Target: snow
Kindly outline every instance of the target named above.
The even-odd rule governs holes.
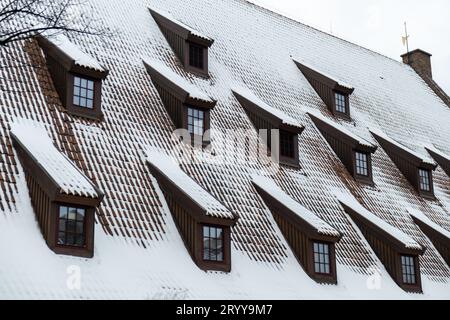
[[[311,116],[318,119],[319,121],[323,122],[339,131],[350,138],[354,140],[359,144],[363,146],[366,146],[371,148],[375,148],[375,146],[371,143],[355,134],[348,130],[342,126],[328,119],[316,111],[308,111],[307,113]]]
[[[106,71],[97,60],[82,51],[73,43],[68,39],[68,37],[62,34],[57,34],[59,35],[54,35],[46,37],[48,41],[57,47],[75,62],[76,65],[87,68],[96,70],[100,72],[104,72]]]
[[[234,214],[199,185],[185,173],[182,170],[173,160],[173,159],[166,155],[157,151],[149,150],[147,161],[155,167],[173,183],[182,192],[205,210],[207,216],[209,216],[227,219],[233,219],[235,218]]]
[[[53,144],[44,127],[40,124],[31,120],[17,119],[11,126],[11,135],[15,137],[20,144],[37,162],[42,168],[54,181],[59,187],[62,194],[81,196],[93,198],[97,198],[100,196],[94,186],[89,180],[66,156],[59,152]]]
[[[270,106],[258,97],[251,91],[247,88],[240,86],[236,86],[231,90],[234,92],[255,104],[262,109],[271,114],[282,121],[282,123],[291,126],[299,128],[303,128],[299,123],[299,122],[282,111],[279,110]]]
[[[422,246],[409,236],[403,232],[376,216],[363,207],[354,197],[349,194],[345,194],[340,192],[336,192],[335,195],[339,202],[355,211],[359,215],[372,223],[389,234],[403,244],[404,244],[405,248],[412,249],[423,250]]]
[[[301,219],[304,221],[317,231],[319,234],[337,237],[341,236],[340,232],[324,221],[317,216],[309,210],[301,205],[296,201],[289,196],[279,187],[275,183],[272,179],[266,177],[260,176],[252,176],[252,182],[257,186],[266,192],[272,197],[284,205],[293,212]]]
[[[450,161],[450,155],[449,155],[445,153],[440,150],[437,149],[437,148],[430,144],[424,144],[424,148],[430,151],[447,160]]]
[[[383,139],[410,154],[416,157],[422,161],[423,163],[430,164],[434,166],[436,166],[436,164],[433,159],[429,157],[422,154],[420,154],[410,149],[386,135],[382,130],[374,128],[373,128],[369,131],[373,134]]]
[[[185,29],[191,34],[195,36],[212,42],[214,40],[209,37],[196,30],[182,22],[176,19],[168,12],[164,12],[164,11],[153,8],[149,8],[149,10],[153,11],[164,17],[169,20],[176,24]]]
[[[322,70],[321,70],[315,66],[313,66],[303,60],[294,59],[294,61],[318,73],[335,82],[340,86],[351,90],[354,90],[354,87],[351,85],[342,81]]]
[[[143,58],[144,63],[150,67],[163,77],[170,81],[174,85],[185,91],[189,96],[190,98],[204,101],[213,103],[213,101],[210,97],[203,92],[194,85],[190,83],[185,79],[170,69],[161,62],[150,58]]]
[[[414,217],[440,234],[448,239],[450,239],[450,231],[447,230],[432,221],[420,211],[409,207],[407,210],[408,211],[410,215]]]
[[[328,189],[330,185],[344,191],[349,188],[363,198],[368,210],[384,216],[393,210],[404,210],[406,204],[417,207],[431,205],[436,222],[449,215],[450,201],[446,178],[435,184],[437,203],[424,200],[412,192],[387,155],[378,151],[373,164],[376,187],[362,187],[344,178],[336,164],[339,160],[313,126],[307,126],[300,140],[301,171],[281,167],[276,181],[287,192],[345,234],[336,249],[338,285],[318,285],[306,275],[280,231],[270,212],[261,202],[251,186],[251,176],[265,170],[260,164],[246,163],[230,166],[196,161],[209,152],[201,150],[192,154],[196,164],[185,171],[241,217],[232,231],[232,271],[228,274],[202,271],[192,262],[157,183],[149,173],[144,152],[149,145],[166,151],[175,143],[170,139],[174,126],[149,80],[141,59],[144,55],[157,60],[183,76],[198,89],[219,101],[211,115],[211,127],[218,130],[247,128],[252,125],[230,90],[237,84],[245,84],[272,106],[286,111],[292,118],[309,123],[305,109],[323,110],[323,102],[292,61],[293,56],[312,62],[334,76],[352,83],[356,89],[352,97],[352,122],[342,126],[372,141],[367,127],[376,126],[418,151],[423,142],[431,142],[448,153],[450,146],[449,108],[434,94],[410,67],[339,39],[238,0],[209,1],[199,0],[88,0],[93,8],[92,15],[117,33],[104,41],[88,41],[81,35],[73,35],[99,61],[110,61],[115,67],[103,88],[104,122],[92,122],[73,117],[48,102],[37,70],[16,68],[0,69],[6,91],[0,97],[0,116],[5,129],[16,114],[48,123],[48,131],[57,126],[73,132],[84,159],[92,168],[92,173],[107,195],[99,211],[108,221],[96,224],[94,259],[83,259],[56,255],[47,247],[37,224],[20,163],[8,170],[8,162],[16,160],[3,151],[0,158],[6,170],[1,172],[0,207],[0,298],[37,299],[286,299],[450,299],[450,273],[445,262],[435,258],[439,252],[426,240],[427,250],[421,261],[423,294],[408,294],[396,285],[360,232],[353,225]],[[215,43],[209,52],[209,80],[180,71],[182,66],[148,11],[148,5],[169,11],[175,16],[215,39]],[[80,290],[67,289],[68,266],[81,267],[82,285]],[[372,266],[380,270],[380,287],[367,285]],[[410,217],[391,215],[397,224],[406,223],[404,230],[415,230]],[[239,147],[224,155],[230,158],[244,154]],[[19,57],[25,56],[20,45],[10,49]],[[27,84],[26,93],[16,80],[22,78]],[[226,152],[213,145],[216,153],[222,157]],[[6,141],[7,131],[0,129],[0,133]],[[0,149],[9,147],[4,142]],[[44,81],[46,88],[52,84]]]

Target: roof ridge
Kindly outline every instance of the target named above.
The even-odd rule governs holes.
[[[252,2],[257,0],[236,0],[239,1],[244,2],[250,5],[252,5],[270,13],[281,17],[282,18],[292,21],[308,28],[310,28],[321,33],[334,38],[355,46],[372,53],[392,61],[400,65],[410,67],[409,65],[404,64],[404,63],[372,49],[367,48],[359,44],[353,42],[319,29],[318,27],[311,26],[292,17],[285,15],[281,12],[276,12],[275,9],[271,9],[259,4]]]

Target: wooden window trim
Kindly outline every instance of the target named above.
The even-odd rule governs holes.
[[[207,141],[206,138],[205,134],[209,129],[210,131],[210,125],[211,111],[212,110],[199,107],[192,105],[184,104],[183,107],[183,117],[182,128],[188,130],[189,133],[189,119],[188,121],[189,116],[188,112],[189,108],[199,110],[204,112],[203,125],[203,129],[204,131],[202,136],[197,135],[192,133],[190,133],[191,139],[191,145],[195,147],[196,147],[196,141],[200,141],[202,142],[201,147],[205,148],[209,146],[211,142],[209,139]]]
[[[94,239],[95,231],[94,233],[95,225],[95,209],[92,207],[85,206],[75,203],[70,203],[54,202],[52,206],[52,213],[55,217],[52,220],[51,235],[52,233],[51,241],[48,242],[49,247],[57,254],[64,255],[86,258],[92,258],[94,255]],[[80,247],[76,246],[64,245],[58,244],[59,226],[59,210],[61,206],[81,208],[85,209],[84,233],[85,239],[85,245]]]
[[[372,153],[368,152],[359,150],[353,150],[353,172],[352,172],[354,179],[358,182],[369,185],[374,186],[373,175]],[[357,153],[361,153],[366,155],[367,157],[368,174],[367,176],[361,175],[357,173],[357,162],[356,157]]]
[[[433,172],[431,169],[427,169],[420,167],[417,170],[417,177],[418,175],[417,184],[418,182],[417,189],[418,191],[421,196],[428,199],[433,200],[435,199],[434,190]],[[430,190],[423,190],[421,187],[421,182],[420,171],[422,170],[428,172],[428,178],[429,182]]]
[[[93,120],[103,120],[103,115],[101,107],[102,85],[102,81],[82,74],[74,73],[69,73],[68,81],[67,86],[67,97],[66,101],[65,106],[68,112],[72,115],[82,117]],[[87,108],[78,106],[73,103],[74,91],[74,81],[75,77],[79,77],[83,79],[89,80],[94,82],[94,104],[92,109]]]
[[[209,51],[207,47],[206,47],[202,44],[198,42],[192,41],[186,41],[185,46],[185,53],[184,60],[183,64],[184,64],[186,70],[191,73],[201,77],[208,78],[209,76]],[[198,68],[190,64],[190,48],[191,44],[192,44],[201,48],[202,48],[203,52],[203,68]]]
[[[202,270],[208,271],[212,271],[231,272],[231,246],[230,231],[230,227],[218,224],[200,223],[199,225],[200,237],[201,243],[199,249],[197,263]],[[203,227],[208,227],[219,228],[223,230],[223,261],[212,261],[204,259],[204,238]]]
[[[337,275],[336,260],[335,243],[331,242],[327,242],[322,240],[318,240],[310,239],[311,253],[311,260],[310,273],[313,273],[316,280],[321,283],[337,284]],[[329,251],[328,256],[329,254],[329,263],[330,273],[322,273],[316,272],[315,268],[314,245],[316,243],[324,244],[328,245]]]
[[[397,257],[398,263],[398,267],[397,272],[398,274],[396,283],[404,290],[408,292],[417,293],[421,293],[423,292],[422,287],[421,275],[420,270],[420,264],[419,257],[416,255],[400,253],[398,253]],[[416,283],[414,284],[405,283],[403,280],[403,273],[401,259],[402,256],[410,257],[413,258],[414,264],[415,277]]]
[[[350,100],[349,95],[341,91],[335,90],[333,90],[334,99],[333,108],[333,112],[332,112],[334,116],[350,121],[351,120],[350,113]],[[340,95],[344,96],[345,100],[345,112],[341,112],[337,110],[336,98],[336,94],[340,94]]]

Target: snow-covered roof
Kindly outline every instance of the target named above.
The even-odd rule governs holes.
[[[341,236],[340,232],[309,210],[293,199],[288,195],[271,179],[263,176],[258,176],[256,175],[252,177],[252,182],[258,187],[264,191],[272,197],[278,202],[285,206],[294,213],[302,220],[316,230],[317,233],[324,235],[336,237],[340,237]]]
[[[325,72],[316,66],[314,66],[311,64],[306,62],[306,61],[298,59],[294,59],[294,62],[303,66],[317,73],[318,73],[334,82],[336,82],[339,86],[350,90],[354,90],[353,86],[339,79],[335,76],[330,75],[329,73]]]
[[[435,221],[444,221],[450,211],[448,176],[440,170],[433,173],[436,201],[420,197],[405,179],[398,179],[398,170],[385,152],[376,152],[373,162],[374,187],[354,183],[338,157],[311,123],[306,110],[323,110],[324,103],[293,62],[292,57],[311,62],[337,78],[346,80],[357,88],[352,96],[352,122],[342,122],[345,128],[368,139],[367,127],[376,126],[415,150],[421,150],[423,142],[432,143],[448,153],[450,149],[450,110],[409,66],[241,0],[206,1],[202,0],[86,0],[92,10],[85,13],[115,32],[113,36],[98,42],[82,34],[72,34],[70,38],[98,61],[115,67],[102,86],[102,110],[105,118],[100,121],[90,121],[68,114],[62,107],[50,76],[42,76],[42,69],[15,63],[26,57],[41,57],[39,47],[23,43],[11,44],[8,55],[0,55],[1,65],[12,66],[0,69],[0,122],[0,291],[0,298],[39,299],[260,299],[450,299],[450,271],[436,249],[417,228],[405,209],[405,205],[421,208]],[[10,144],[9,129],[17,114],[44,124],[61,152],[76,160],[78,165],[106,194],[96,213],[95,254],[91,260],[55,255],[47,246],[37,223],[21,165]],[[183,171],[224,205],[240,216],[231,233],[232,270],[229,274],[207,273],[196,267],[187,251],[161,190],[149,171],[144,152],[150,146],[177,156],[176,160],[191,159],[194,165],[182,164]],[[336,247],[338,284],[334,286],[318,285],[303,271],[269,211],[252,186],[252,174],[276,176],[276,183],[288,194],[343,233],[343,237]],[[413,233],[415,239],[427,247],[420,260],[424,295],[406,293],[392,280],[373,251],[329,190],[330,186],[355,194],[368,210]],[[211,129],[240,133],[225,150],[213,136],[211,148],[197,150],[173,139],[174,124],[142,62],[143,56],[158,60],[219,102],[211,112]],[[240,144],[247,138],[241,132],[254,134],[251,121],[232,93],[232,87],[244,84],[271,106],[276,107],[306,126],[299,142],[300,169],[280,166],[276,172],[267,172],[267,161],[241,161],[248,149]],[[208,51],[210,77],[205,79],[180,71],[183,66],[147,9],[149,4],[191,25],[214,39],[216,44]],[[82,269],[82,285],[80,290],[70,290],[67,285],[67,269],[75,265]],[[381,290],[370,290],[366,279],[378,271],[383,280]]]
[[[144,64],[158,74],[169,81],[175,86],[182,90],[191,98],[195,100],[199,100],[204,101],[210,103],[215,103],[210,97],[195,86],[163,64],[162,62],[157,60],[145,57],[143,60]]]
[[[86,68],[95,70],[100,72],[104,72],[106,71],[102,66],[96,59],[82,51],[79,47],[69,40],[68,37],[63,34],[58,34],[46,37],[46,40],[52,44],[56,47],[71,59],[73,60],[76,65]]]
[[[176,164],[175,164],[173,159],[162,153],[150,150],[148,153],[147,161],[162,174],[170,180],[172,184],[177,186],[178,189],[205,210],[206,215],[213,217],[228,219],[235,219],[235,215],[208,192],[204,189],[190,177]]]
[[[400,230],[391,225],[367,210],[352,196],[348,194],[338,193],[336,195],[337,198],[343,205],[348,207],[361,217],[370,222],[403,244],[407,249],[422,250],[422,246],[409,236]]]
[[[266,112],[277,118],[284,124],[302,129],[303,127],[298,121],[288,115],[284,112],[269,105],[256,96],[252,91],[245,87],[241,86],[236,86],[232,88],[233,92],[254,104]]]
[[[440,234],[444,237],[450,240],[450,232],[431,220],[420,211],[412,208],[407,208],[407,210],[411,216],[417,219]]]
[[[379,129],[373,128],[369,131],[376,136],[379,137],[384,140],[411,155],[417,158],[422,162],[429,165],[436,166],[436,165],[435,161],[428,156],[424,154],[420,154],[403,145],[395,140],[391,138],[381,130]]]
[[[335,129],[352,140],[356,143],[363,146],[371,148],[376,149],[376,146],[371,143],[348,130],[346,128],[339,124],[332,121],[316,111],[308,111],[308,114],[312,117],[329,126]]]
[[[161,10],[154,8],[149,8],[150,11],[155,13],[161,16],[177,25],[181,27],[191,34],[192,35],[203,39],[208,41],[212,43],[214,40],[204,34],[182,22],[181,21],[174,18],[171,13]]]
[[[17,119],[11,126],[11,134],[21,146],[25,150],[33,157],[38,164],[51,178],[60,188],[62,194],[94,198],[98,198],[101,196],[90,180],[64,155],[56,149],[45,129],[41,124],[29,120]]]
[[[450,155],[447,154],[438,149],[432,145],[430,144],[424,144],[425,149],[426,149],[436,154],[446,160],[450,161]]]

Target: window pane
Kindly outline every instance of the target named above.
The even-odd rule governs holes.
[[[222,237],[223,233],[223,229],[221,228],[212,227],[208,226],[203,226],[203,244],[204,242],[203,251],[203,256],[204,260],[209,261],[216,261],[218,262],[223,261],[224,253],[223,242]]]
[[[85,232],[84,227],[86,210],[83,208],[68,207],[64,206],[60,206],[59,211],[59,220],[58,224],[59,228],[58,232],[58,245],[79,246],[85,246]]]
[[[67,212],[68,208],[64,206],[60,206],[60,218],[66,218],[67,216]]]
[[[325,243],[314,242],[313,246],[314,254],[314,261],[315,271],[316,273],[325,274],[330,274],[331,267],[330,266],[330,254],[329,245]]]

